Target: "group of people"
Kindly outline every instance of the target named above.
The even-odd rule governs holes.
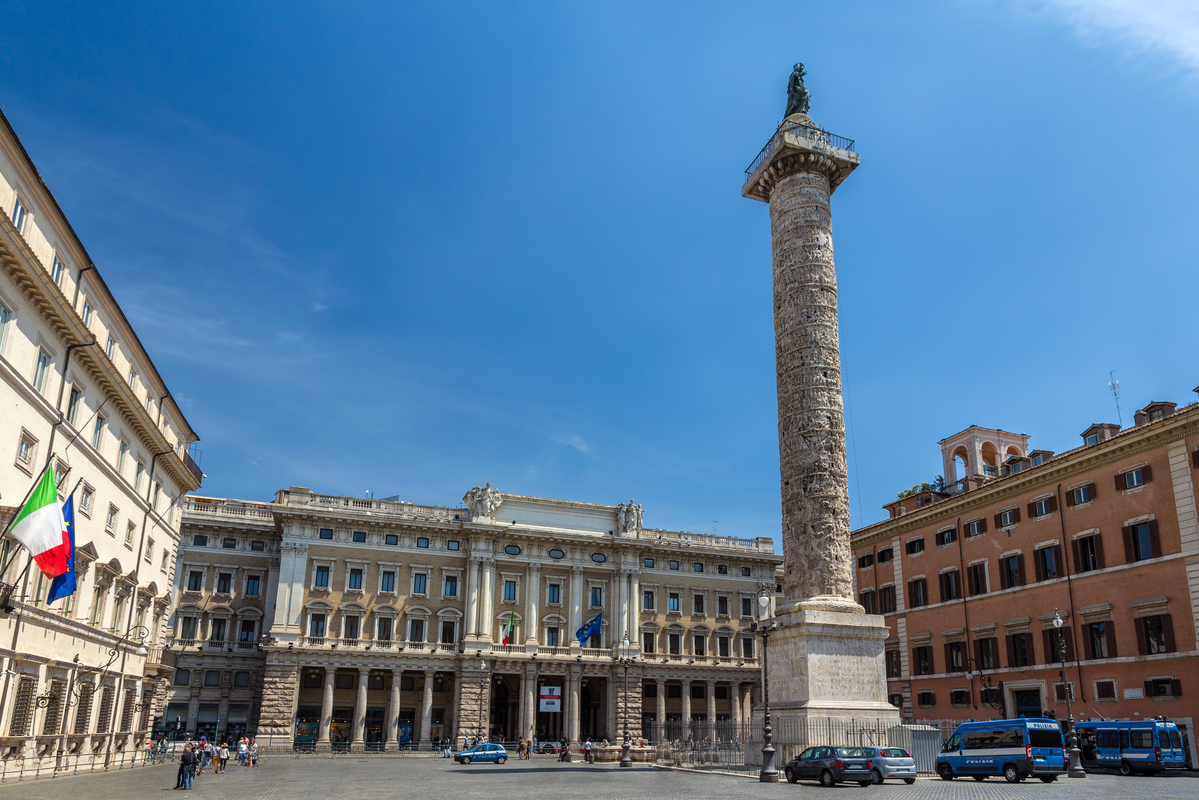
[[[175,789],[192,789],[196,776],[201,775],[210,763],[214,774],[223,774],[231,757],[235,754],[238,766],[251,767],[258,767],[258,747],[254,738],[244,736],[238,739],[217,744],[202,738],[199,742],[187,741],[179,758],[179,769]]]

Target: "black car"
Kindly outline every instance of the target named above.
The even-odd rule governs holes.
[[[825,747],[809,747],[785,766],[784,773],[787,780],[792,783],[802,780],[818,780],[823,786],[831,787],[840,782],[856,781],[862,786],[869,786],[871,782],[871,773],[866,752],[860,747]]]

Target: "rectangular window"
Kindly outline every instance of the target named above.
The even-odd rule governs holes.
[[[427,595],[427,574],[423,573],[414,573],[412,577],[412,593],[415,595]]]
[[[323,540],[333,540],[333,529],[320,529],[319,534],[319,538]]]
[[[0,302],[0,353],[2,353],[6,339],[10,321],[12,317],[12,311],[4,304]]]
[[[452,621],[443,621],[441,625],[441,631],[440,642],[444,644],[452,644],[456,642],[456,623]]]
[[[315,567],[314,578],[314,588],[321,589],[329,589],[330,568],[326,565],[319,565]]]
[[[376,616],[376,639],[379,641],[391,641],[393,633],[393,620],[389,617]]]
[[[718,596],[718,606],[717,613],[721,616],[729,616],[729,600],[727,596]]]
[[[1101,700],[1116,700],[1116,685],[1114,680],[1101,680],[1095,682],[1095,698]]]
[[[681,634],[673,633],[668,634],[668,647],[670,655],[679,655],[681,647]]]
[[[114,505],[110,504],[107,511],[105,526],[106,530],[111,532],[113,531],[118,520],[119,510]]]
[[[70,392],[68,402],[68,408],[66,414],[66,418],[73,426],[77,424],[78,411],[82,395],[79,389],[73,386]]]
[[[1102,621],[1085,625],[1087,640],[1087,654],[1089,659],[1102,659],[1116,656],[1114,634],[1111,621]]]
[[[1023,558],[1021,554],[1015,554],[1001,558],[999,563],[1001,582],[1001,588],[1005,589],[1018,587],[1024,585],[1024,579]]]
[[[961,598],[960,574],[957,569],[940,574],[939,578],[940,594],[941,602],[947,602],[959,599]]]
[[[351,568],[348,573],[347,586],[347,591],[362,591],[363,587],[363,580],[364,572],[363,568]]]
[[[673,560],[669,562],[669,569],[675,571],[679,570],[679,562]]]
[[[547,604],[560,605],[561,599],[561,586],[555,583],[547,584]]]
[[[880,610],[882,614],[894,613],[896,609],[895,590],[893,586],[884,586],[879,591],[879,600]]]
[[[997,516],[997,528],[1009,527],[1015,524],[1018,520],[1018,513],[1016,509],[1011,509],[1000,512]]]
[[[741,577],[750,577],[752,573],[750,567],[741,567]]]
[[[560,646],[560,631],[558,627],[554,626],[548,626],[546,629],[546,646],[552,647],[556,647]]]
[[[24,228],[28,214],[29,213],[19,197],[14,200],[14,205],[11,218],[18,233],[24,235]]]
[[[419,548],[429,548],[429,539],[421,537],[416,539],[416,546]]]
[[[956,541],[956,529],[947,529],[936,534],[936,543],[938,546],[942,546],[950,544]]]
[[[324,614],[315,613],[310,615],[310,637],[321,638],[325,637],[326,619]]]
[[[386,570],[381,573],[380,580],[380,592],[387,593],[394,593],[396,584],[396,572],[391,570]]]
[[[251,619],[241,620],[239,634],[239,642],[247,643],[255,641],[256,625],[256,621]]]
[[[222,594],[231,594],[231,587],[232,573],[219,573],[217,580],[217,593]]]
[[[1175,651],[1171,615],[1153,615],[1140,618],[1137,622],[1141,655],[1153,655]]]
[[[858,567],[861,569],[865,569],[874,565],[874,553],[866,553],[858,557]]]
[[[460,544],[458,540],[448,540],[446,549],[450,551],[458,551],[460,548]]]
[[[1146,466],[1123,473],[1117,477],[1117,486],[1121,489],[1131,489],[1142,485],[1146,482],[1148,469]]]
[[[245,595],[249,597],[257,597],[260,593],[260,589],[261,579],[259,575],[248,575],[246,579]]]
[[[222,539],[222,549],[236,549],[237,545],[237,539],[233,537],[227,537]]]
[[[885,650],[885,656],[886,674],[887,678],[901,678],[901,655],[899,650]]]
[[[251,540],[250,551],[256,551],[260,552],[265,550],[265,542],[261,540]]]
[[[35,367],[34,380],[34,387],[40,393],[44,391],[46,383],[47,376],[49,372],[51,360],[49,355],[43,350],[39,350]]]
[[[358,639],[360,635],[360,618],[356,616],[343,616],[343,625],[342,638],[354,640]]]
[[[195,640],[198,627],[198,619],[194,617],[183,617],[181,620],[180,633],[183,640]]]
[[[975,520],[965,524],[965,537],[970,538],[982,535],[985,531],[985,520]]]
[[[874,590],[867,590],[860,593],[859,598],[860,603],[867,614],[877,614],[876,598]]]
[[[1145,682],[1146,694],[1149,697],[1178,697],[1181,693],[1181,681],[1174,679],[1153,679]],[[1152,746],[1150,738],[1150,742],[1146,744],[1146,748]],[[1148,732],[1144,732],[1145,737],[1149,738]]]
[[[740,613],[742,617],[753,617],[753,598],[743,597],[740,602],[741,608]]]
[[[140,487],[145,469],[145,464],[139,461],[136,466],[134,487],[136,491],[140,493]]]
[[[517,601],[517,582],[514,580],[505,580],[503,584],[503,601],[514,603]]]
[[[81,498],[79,506],[80,510],[86,514],[90,512],[94,495],[94,490],[85,484],[81,491]]]
[[[457,596],[458,582],[458,577],[455,575],[446,575],[444,583],[444,596],[451,598]]]
[[[215,641],[224,641],[226,637],[227,620],[223,618],[214,618],[211,622],[211,626],[209,639]]]
[[[591,587],[590,594],[590,607],[595,608],[603,607],[603,587]]]
[[[418,642],[423,642],[425,638],[425,622],[421,619],[412,619],[409,623],[409,641]]]
[[[703,563],[699,562],[693,562],[693,571],[697,573],[701,573],[704,571],[704,567]]]
[[[970,692],[965,689],[955,689],[951,691],[951,703],[953,706],[960,707],[968,706],[970,703]]]
[[[113,336],[109,335],[107,341],[105,348],[105,355],[111,360],[113,357],[115,352],[116,342]]]
[[[918,579],[909,582],[909,602],[911,607],[915,608],[927,605],[928,600],[927,595],[927,584],[926,579]]]
[[[93,313],[93,308],[86,296],[83,301],[81,316],[84,326],[90,328]]]
[[[642,650],[643,654],[653,654],[655,651],[655,634],[652,632],[642,632]],[[647,683],[647,686],[652,685]]]
[[[750,659],[754,658],[754,640],[750,637],[744,637],[741,639],[742,649],[742,657]]]
[[[1053,500],[1052,498],[1044,498],[1046,499],[1037,500],[1033,505],[1034,516],[1039,517],[1045,516],[1051,513],[1055,510]]]
[[[965,672],[965,642],[950,642],[945,644],[946,654],[946,672]]]
[[[1035,661],[1032,643],[1032,635],[1028,633],[1008,635],[1009,651],[1009,667],[1023,667],[1035,665]]]
[[[878,563],[886,563],[892,561],[893,557],[893,549],[889,547],[878,551],[877,558]]]
[[[676,592],[670,592],[668,595],[668,611],[673,612],[680,612],[680,595]]]
[[[643,566],[646,568],[654,568],[655,562],[653,558],[645,558],[643,561]]]
[[[1160,555],[1160,545],[1158,541],[1156,521],[1149,521],[1128,526],[1123,529],[1126,548],[1126,558],[1128,562],[1147,560]]]
[[[125,535],[125,543],[131,546],[133,541],[136,530],[136,524],[132,521],[127,523]]]
[[[55,254],[52,261],[51,274],[52,281],[57,285],[61,287],[61,283],[62,277],[65,271],[65,266],[57,254]]]
[[[706,595],[697,593],[693,595],[693,613],[697,615],[701,615],[705,614],[705,603]]]
[[[655,609],[655,592],[652,590],[645,590],[643,593],[643,609],[651,611]]]
[[[134,388],[138,377],[136,371],[131,367],[128,373],[127,382],[130,388]]]
[[[145,561],[151,564],[154,551],[154,538],[147,538],[145,553]]]
[[[718,565],[718,574],[727,575],[728,573],[728,569],[727,565]]]
[[[693,636],[693,654],[697,656],[706,656],[706,636],[698,634]]]
[[[916,538],[906,542],[906,553],[910,556],[916,555],[922,553],[924,549],[924,543],[923,538]]]
[[[358,543],[365,543],[367,539],[366,533],[361,531],[353,531],[352,538],[353,542]]]
[[[123,473],[124,465],[129,448],[128,443],[121,441],[119,447],[116,468],[119,473]]]
[[[160,482],[155,482],[152,498],[152,507],[157,513],[158,507],[162,487]],[[233,545],[226,544],[225,548],[231,548],[236,546],[236,540],[228,540],[227,538],[226,542],[233,541]]]
[[[203,589],[203,571],[193,570],[189,572],[188,585],[188,592],[201,592]]]
[[[399,536],[396,534],[385,534],[385,544],[389,546],[397,546],[399,542]]]
[[[208,670],[205,672],[204,685],[207,687],[215,687],[220,685],[221,674],[219,670]]]
[[[968,566],[967,573],[969,585],[969,593],[972,596],[988,593],[989,587],[986,562]]]
[[[919,675],[929,675],[933,673],[932,647],[927,645],[913,648],[913,654],[914,674]]]
[[[168,570],[170,559],[170,550],[165,548],[162,554],[161,569],[164,573]]]
[[[1038,581],[1052,580],[1063,576],[1060,547],[1056,545],[1035,550],[1036,575]]]
[[[193,536],[193,546],[198,547],[208,547],[208,536],[198,534]]]

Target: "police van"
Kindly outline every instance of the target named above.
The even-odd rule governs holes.
[[[1186,760],[1180,731],[1174,722],[1163,717],[1155,719],[1112,721],[1086,721],[1077,723],[1075,727],[1082,755],[1082,762],[1085,767],[1105,767],[1119,770],[1121,774],[1128,775],[1138,772],[1149,774],[1169,769],[1186,769]]]
[[[944,781],[967,775],[980,782],[990,775],[1002,775],[1007,782],[1015,783],[1033,775],[1047,784],[1066,772],[1066,749],[1060,727],[1054,719],[1019,719],[992,721],[971,721],[960,725],[944,744],[937,758],[936,772]]]

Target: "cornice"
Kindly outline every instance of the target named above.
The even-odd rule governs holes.
[[[1082,473],[1113,464],[1138,454],[1165,447],[1170,444],[1199,434],[1199,404],[1194,404],[1158,421],[1136,428],[1127,429],[1108,441],[1068,451],[1037,467],[1009,476],[894,519],[885,520],[853,533],[852,542],[854,546],[870,544],[939,524],[946,520],[975,515],[980,507],[1001,504],[1018,495],[1027,493],[1043,486],[1065,483]]]

